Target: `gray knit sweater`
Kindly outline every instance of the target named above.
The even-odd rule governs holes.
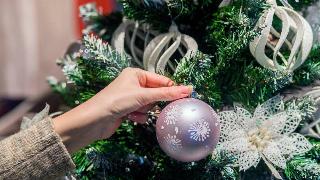
[[[0,142],[0,179],[45,179],[57,177],[65,174],[66,172],[75,168],[75,166],[67,150],[58,134],[54,132],[51,119],[48,117],[42,121],[38,122],[29,128],[21,131],[1,141]]]

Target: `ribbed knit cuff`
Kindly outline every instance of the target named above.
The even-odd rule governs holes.
[[[0,179],[44,179],[56,177],[64,175],[66,172],[75,168],[75,166],[59,135],[54,130],[51,118],[47,118],[26,129],[1,141],[0,142]]]

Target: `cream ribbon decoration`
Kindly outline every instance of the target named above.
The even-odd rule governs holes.
[[[148,45],[145,49],[143,57],[143,65],[145,69],[151,72],[164,73],[167,64],[171,70],[175,72],[175,67],[170,61],[171,56],[178,50],[182,57],[189,57],[193,56],[196,51],[198,50],[198,46],[195,40],[191,37],[185,34],[181,34],[178,30],[177,26],[174,23],[170,28],[168,33],[161,34],[155,37]],[[186,54],[182,51],[181,46],[184,46],[186,50]]]
[[[123,19],[123,21],[116,30],[113,35],[111,42],[112,47],[114,47],[116,51],[122,53],[126,51],[126,49],[128,50],[127,54],[131,55],[133,60],[136,65],[142,68],[143,66],[143,59],[142,61],[144,50],[149,42],[150,42],[152,38],[159,34],[157,31],[154,31],[150,29],[149,25],[145,24],[139,24],[138,22],[130,21],[132,20]],[[143,41],[143,46],[141,47],[137,46],[136,43],[139,37],[142,43]]]
[[[256,28],[261,30],[261,34],[254,39],[250,44],[250,50],[252,54],[258,62],[260,64],[264,67],[273,70],[278,70],[283,71],[292,72],[296,69],[303,64],[311,50],[313,41],[313,33],[311,27],[305,19],[299,14],[295,11],[284,0],[280,1],[286,6],[278,6],[275,0],[269,0],[268,3],[272,6],[266,10],[260,18],[257,24]],[[279,18],[282,23],[282,27],[281,32],[278,32],[272,25],[275,16]],[[279,50],[285,46],[289,49],[290,53],[289,57],[287,59]],[[265,52],[267,47],[273,51],[273,55],[272,59],[267,56]],[[278,42],[273,43],[268,40],[272,36],[278,38]],[[290,38],[291,34],[294,34],[293,38]]]

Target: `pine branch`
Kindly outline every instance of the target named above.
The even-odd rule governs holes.
[[[121,0],[123,7],[125,16],[130,19],[151,25],[152,28],[157,30],[160,32],[167,32],[170,26],[174,21],[177,26],[180,32],[187,34],[194,38],[199,44],[205,43],[205,38],[204,34],[206,33],[208,23],[210,22],[212,13],[217,11],[218,7],[222,0],[196,0],[192,1],[188,0],[170,0],[166,1],[162,0],[152,1],[141,1]],[[200,47],[200,50],[205,50],[204,48]]]
[[[124,15],[130,19],[132,19],[140,22],[145,23],[151,24],[153,28],[158,30],[160,31],[164,31],[168,30],[168,29],[171,24],[171,17],[170,17],[168,9],[165,4],[161,3],[162,4],[151,4],[147,3],[147,5],[144,1],[140,1],[122,0],[120,1],[123,7]],[[161,18],[158,17],[160,16]]]
[[[104,40],[108,42],[111,42],[112,36],[113,33],[122,21],[123,16],[122,13],[118,12],[112,12],[112,13],[108,15],[104,15],[99,12],[98,11],[95,4],[93,3],[89,3],[84,5],[79,8],[80,12],[80,16],[85,25],[85,29],[83,30],[83,34],[85,35],[90,34],[94,34],[98,36]]]
[[[285,171],[286,176],[291,180],[302,180],[306,179],[315,180],[319,180],[320,174],[320,142],[314,139],[310,138],[309,141],[312,143],[313,147],[311,150],[304,155],[295,157],[288,162]]]
[[[290,161],[287,165],[287,167],[285,171],[286,176],[290,179],[295,180],[301,180],[305,179],[316,180],[320,177],[320,165],[314,160],[308,158],[298,157]]]
[[[317,45],[314,45],[307,59],[303,65],[298,69],[294,72],[294,76],[293,78],[295,82],[295,85],[302,86],[304,86],[312,84],[315,80],[319,80],[320,78],[320,44],[315,44]]]
[[[262,13],[263,6],[264,7],[262,2],[260,8],[256,8],[254,12],[244,9],[242,5],[238,1],[234,6],[230,6],[224,7],[220,9],[215,13],[213,15],[211,23],[209,25],[209,32],[208,41],[209,45],[216,49],[217,63],[222,68],[229,65],[229,61],[234,59],[245,50],[247,50],[249,43],[257,34],[254,29],[255,23],[258,19],[257,14],[259,15],[259,9]],[[251,0],[247,1],[242,2],[247,3],[251,5]],[[254,13],[256,13],[256,15],[252,17],[248,15]],[[257,5],[255,2],[252,6]]]
[[[231,104],[235,101],[252,107],[256,106],[255,102],[260,103],[271,97],[272,94],[279,90],[290,82],[290,75],[283,75],[275,77],[271,71],[267,71],[259,67],[249,52],[249,42],[259,33],[254,30],[256,22],[264,8],[266,7],[265,3],[261,1],[247,0],[243,1],[235,1],[230,5],[219,9],[217,12],[213,13],[213,17],[208,29],[208,46],[205,48],[215,52],[213,61],[218,81],[217,83],[223,93],[222,98],[225,104]],[[272,92],[268,92],[271,88]]]
[[[73,58],[69,55],[64,56],[66,57],[61,58],[56,61],[57,65],[58,65],[61,67],[62,71],[64,74],[66,78],[68,83],[75,83],[81,81],[82,77],[83,78],[78,66],[77,61],[80,59],[76,58]]]
[[[218,151],[220,152],[214,152],[212,156],[212,159],[209,160],[205,168],[206,168],[206,172],[205,173],[201,179],[215,179],[232,180],[240,179],[238,169],[232,166],[232,165],[235,161],[235,159],[222,151]]]
[[[312,120],[317,109],[315,100],[312,98],[308,96],[302,96],[304,97],[295,98],[289,99],[291,100],[286,100],[285,104],[287,108],[292,109],[299,110],[302,120],[300,123],[300,126],[306,125],[304,124],[307,122],[313,121]],[[297,131],[299,131],[298,129]]]
[[[285,169],[285,173],[287,177],[291,180],[306,180],[304,179],[313,180],[318,180],[318,179],[320,176],[320,165],[314,160],[307,158],[301,157],[297,157],[293,159],[288,163],[287,164],[287,168]]]
[[[82,75],[90,79],[86,79],[89,83],[94,83],[96,77],[98,80],[105,81],[107,85],[109,83],[118,76],[118,75],[124,68],[129,67],[130,63],[130,59],[127,55],[118,53],[100,39],[98,39],[93,36],[86,35],[83,39],[83,44],[81,57],[82,59],[81,64],[79,65],[82,70]],[[87,74],[87,76],[84,75],[90,68],[94,74]],[[95,78],[91,77],[95,75]]]
[[[317,161],[317,163],[320,163],[320,141],[312,138],[311,138],[308,140],[312,143],[313,147],[306,155],[306,157],[313,159]]]
[[[292,83],[292,75],[276,71],[269,70],[262,67],[258,65],[254,65],[254,63],[250,63],[249,65],[241,65],[241,67],[234,65],[228,72],[228,74],[225,74],[222,76],[224,79],[221,85],[226,93],[224,99],[226,100],[227,104],[232,105],[234,101],[240,103],[251,109],[255,108],[259,104],[274,96],[287,86]],[[231,72],[238,72],[236,73],[230,73]]]
[[[67,87],[67,83],[65,82],[59,82],[55,77],[51,76],[47,77],[47,79],[48,84],[51,86],[51,87],[53,91],[54,92],[59,94],[63,99],[66,104],[72,107],[75,106],[76,96],[74,92],[76,91],[69,91],[71,90]]]
[[[319,0],[297,0],[299,1],[295,0],[288,0],[288,3],[297,11],[301,11],[302,9],[307,7],[318,1]]]
[[[174,21],[178,24],[187,20],[188,18],[188,24],[196,22],[200,18],[206,20],[209,15],[217,9],[222,0],[196,0],[198,1],[182,0],[177,1],[175,0],[171,0],[163,1],[165,0],[149,1],[145,0],[141,1],[137,0],[121,0],[124,10],[124,14],[130,19],[136,20],[150,24],[157,29],[164,29],[160,27],[169,27],[172,21]]]
[[[62,82],[58,82],[51,78],[49,82],[54,91],[62,95],[65,100],[71,107],[84,102],[93,96],[107,85],[114,79],[116,78],[121,71],[125,68],[129,66],[130,59],[124,54],[120,54],[114,50],[107,44],[103,43],[101,39],[98,39],[93,36],[88,35],[83,38],[81,50],[81,56],[70,57],[70,55],[66,55],[65,57],[58,60],[57,63],[61,68],[67,80],[67,83]]]
[[[214,107],[219,107],[221,104],[221,92],[219,88],[216,84],[215,76],[217,72],[216,72],[214,67],[212,61],[209,56],[200,52],[197,52],[196,55],[190,58],[185,58],[180,61],[173,76],[173,78],[177,83],[181,83],[187,85],[193,85],[195,91],[199,94],[198,98],[203,100],[208,103]]]

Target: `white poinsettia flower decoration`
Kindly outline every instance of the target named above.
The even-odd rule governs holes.
[[[219,113],[221,129],[221,137],[217,148],[232,154],[237,160],[234,166],[239,166],[241,170],[246,170],[253,166],[256,167],[261,159],[263,159],[275,176],[281,179],[281,177],[273,165],[283,169],[286,167],[286,161],[290,159],[293,155],[304,153],[310,150],[312,146],[306,138],[300,134],[296,133],[293,133],[298,126],[301,120],[301,118],[299,110],[293,109],[284,109],[284,104],[280,96],[276,96],[257,107],[253,115],[245,109],[240,107],[235,107],[235,111],[224,111]]]

